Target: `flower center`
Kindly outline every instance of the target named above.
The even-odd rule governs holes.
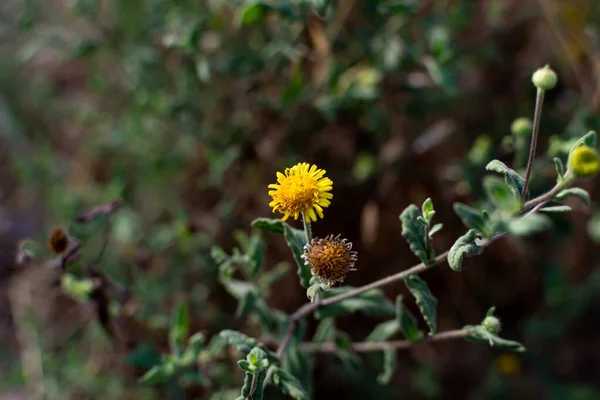
[[[310,262],[312,263],[312,267],[322,275],[328,275],[332,274],[337,277],[338,274],[345,275],[351,264],[351,259],[349,251],[344,246],[342,243],[334,242],[330,242],[313,246],[310,253]]]
[[[289,209],[292,213],[303,212],[311,208],[318,200],[318,188],[316,180],[312,177],[308,175],[291,175],[282,182],[278,194],[279,200],[284,209]]]

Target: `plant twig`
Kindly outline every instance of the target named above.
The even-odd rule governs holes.
[[[461,329],[437,333],[431,336],[427,336],[416,342],[412,342],[408,340],[403,340],[380,342],[356,342],[351,344],[352,350],[356,352],[364,352],[381,351],[389,349],[397,349],[395,350],[406,349],[416,344],[444,341],[463,338],[467,335],[467,331]],[[333,342],[318,343],[304,342],[300,344],[301,350],[309,352],[332,353],[336,351],[338,346]]]
[[[537,93],[535,107],[531,141],[529,156],[523,188],[521,193],[521,197],[522,201],[525,201],[526,196],[531,174],[536,151],[538,137],[539,131],[539,126],[541,117],[542,107],[544,96],[544,90],[538,88]]]

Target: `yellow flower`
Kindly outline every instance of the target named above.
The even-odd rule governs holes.
[[[310,244],[307,244],[303,255],[306,265],[310,265],[312,275],[318,277],[320,281],[330,286],[338,282],[343,282],[348,271],[355,271],[354,265],[357,260],[357,251],[351,251],[353,244],[345,239],[340,240],[340,235],[334,237],[331,235],[323,239],[313,239]]]
[[[323,219],[323,208],[329,206],[333,194],[329,193],[332,189],[333,182],[328,178],[324,177],[326,171],[318,169],[316,165],[311,166],[307,163],[299,163],[291,168],[287,168],[283,173],[277,172],[277,184],[271,184],[267,187],[271,189],[268,194],[274,199],[268,205],[273,208],[273,212],[279,212],[283,214],[282,220],[285,220],[292,215],[296,220],[302,212],[309,222],[317,220],[317,214]]]
[[[585,146],[580,146],[572,150],[569,156],[568,163],[568,170],[573,173],[577,177],[589,177],[594,175],[600,170],[600,161],[597,153],[593,148],[583,145]]]

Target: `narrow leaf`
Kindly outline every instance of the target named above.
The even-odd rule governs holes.
[[[315,315],[318,319],[347,314],[359,311],[366,315],[375,316],[385,316],[394,314],[394,308],[390,301],[384,296],[381,290],[377,289],[373,289],[363,293],[355,297],[349,298],[328,306],[317,309]],[[353,289],[352,287],[345,287],[343,288],[330,289],[328,292],[323,293],[323,299],[327,298],[347,292]]]
[[[319,324],[313,337],[313,343],[323,343],[333,341],[335,337],[336,332],[335,323],[335,318],[324,318]]]
[[[395,320],[386,321],[375,326],[373,330],[367,337],[365,340],[367,342],[381,342],[385,341],[389,339],[395,335],[400,332],[400,324],[398,320],[394,319]]]
[[[473,228],[464,235],[459,238],[458,239],[451,248],[448,255],[448,263],[451,268],[456,271],[460,271],[462,267],[463,258],[476,254],[480,252],[481,248],[476,242],[477,237],[477,233]]]
[[[150,385],[163,383],[167,381],[173,377],[175,373],[175,367],[172,363],[168,363],[153,367],[142,376],[139,380],[140,383],[148,384]]]
[[[415,298],[417,306],[418,306],[422,314],[430,329],[430,334],[434,334],[436,331],[436,313],[437,299],[432,294],[426,282],[417,275],[413,274],[404,279],[406,286]]]
[[[437,223],[430,229],[429,234],[429,238],[431,238],[433,237],[435,233],[439,232],[443,227],[443,224],[441,223]]]
[[[383,351],[384,360],[383,361],[383,371],[378,375],[377,379],[379,384],[383,385],[387,385],[390,381],[394,374],[397,366],[397,351],[392,348],[388,348]]]
[[[561,206],[552,206],[541,208],[540,211],[542,212],[559,213],[568,212],[572,211],[572,208],[568,206],[564,205],[559,205]]]
[[[555,167],[557,174],[557,182],[561,182],[563,180],[564,174],[564,166],[560,158],[554,157],[553,159],[555,166]]]
[[[571,151],[576,148],[584,145],[590,147],[595,148],[596,146],[596,134],[594,131],[590,131],[576,142],[575,143],[572,148]]]
[[[561,201],[565,200],[569,196],[573,195],[578,197],[583,200],[585,205],[589,205],[591,201],[590,196],[586,190],[580,188],[571,188],[560,191],[557,196],[555,196],[554,200]]]

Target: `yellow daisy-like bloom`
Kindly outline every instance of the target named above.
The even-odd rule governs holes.
[[[338,282],[343,282],[348,271],[355,271],[354,265],[357,260],[357,251],[351,251],[353,244],[345,239],[340,239],[340,235],[334,237],[331,235],[323,239],[313,239],[310,244],[306,244],[302,257],[305,261],[305,265],[310,265],[312,275],[318,277],[320,281],[330,286]]]
[[[568,170],[578,177],[589,177],[595,175],[600,169],[600,160],[597,152],[593,148],[586,146],[579,146],[571,151],[568,161]]]
[[[283,173],[277,172],[277,184],[271,184],[268,186],[270,190],[269,194],[274,200],[268,204],[273,208],[273,212],[279,212],[283,214],[282,220],[284,221],[292,215],[297,220],[300,213],[304,213],[309,222],[317,220],[317,214],[323,219],[323,208],[329,206],[333,194],[329,193],[332,189],[333,183],[329,178],[324,177],[326,170],[318,169],[316,165],[311,165],[307,163],[299,163],[291,168],[287,168]]]

